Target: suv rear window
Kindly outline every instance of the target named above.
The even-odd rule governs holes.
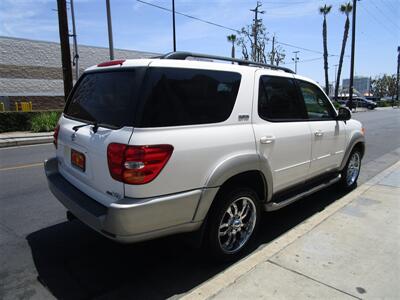
[[[172,68],[150,68],[144,81],[143,100],[137,109],[138,113],[138,120],[137,125],[141,127],[157,127],[186,125],[222,122],[228,119],[233,109],[239,88],[241,77],[240,73],[230,72],[194,69]]]
[[[86,122],[95,122],[109,125],[111,127],[117,127],[130,126],[134,125],[135,106],[138,98],[137,94],[140,81],[140,68],[129,69],[118,71],[96,72],[86,74],[81,78],[68,103],[64,112],[66,116],[71,117]]]
[[[85,122],[95,122],[112,127],[134,126],[139,127],[159,127],[224,122],[230,115],[233,109],[239,88],[241,77],[240,73],[193,69],[163,68],[131,68],[123,70],[86,73],[80,80],[68,102],[64,112],[66,116]]]

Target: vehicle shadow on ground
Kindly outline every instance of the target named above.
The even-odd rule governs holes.
[[[121,245],[108,240],[85,226],[75,219],[70,222],[65,222],[31,233],[27,238],[38,274],[38,280],[58,299],[89,299],[94,298],[101,299],[110,298],[163,299],[179,295],[189,291],[227,268],[230,264],[215,263],[206,256],[201,249],[195,249],[186,242],[186,236],[182,235],[168,237],[152,241],[129,245]],[[251,250],[252,251],[274,239],[321,210],[345,194],[332,188],[319,192],[277,212],[265,213],[258,236]]]

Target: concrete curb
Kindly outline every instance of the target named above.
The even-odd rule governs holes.
[[[206,282],[190,291],[179,299],[207,299],[217,294],[225,288],[235,283],[236,280],[250,271],[258,265],[284,249],[306,233],[310,231],[335,213],[358,197],[396,169],[400,167],[400,161],[391,166],[372,178],[350,193],[334,202],[319,213],[314,215],[273,241],[256,251]]]
[[[52,134],[50,135],[37,136],[25,137],[20,137],[4,138],[0,138],[0,148],[12,147],[13,146],[31,145],[49,143],[53,142],[53,138]]]

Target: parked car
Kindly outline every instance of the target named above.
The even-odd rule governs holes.
[[[354,98],[353,99],[353,107],[362,107],[367,108],[371,110],[375,109],[378,106],[376,102],[369,100],[365,99],[367,98],[356,97]],[[350,104],[348,99],[346,102],[346,106],[349,107],[350,107]]]
[[[158,58],[109,61],[87,69],[73,88],[54,134],[56,156],[45,162],[45,170],[50,190],[67,209],[70,217],[74,216],[106,237],[119,242],[130,243],[183,232],[195,232],[210,252],[219,259],[235,259],[245,251],[260,224],[261,212],[280,209],[308,195],[333,184],[349,190],[356,186],[365,149],[364,131],[359,121],[351,119],[350,110],[342,107],[337,111],[321,88],[313,80],[294,74],[290,69],[235,59],[180,52],[175,52]],[[210,59],[214,61],[197,61],[192,58]],[[225,61],[236,63],[217,63]]]

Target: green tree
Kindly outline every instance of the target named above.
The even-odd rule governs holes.
[[[353,8],[350,2],[343,4],[340,7],[339,11],[342,13],[346,15],[346,19],[344,28],[344,32],[343,36],[342,45],[339,61],[338,68],[337,77],[335,80],[335,98],[333,99],[337,100],[338,95],[339,91],[339,86],[342,68],[346,45],[348,37],[350,23],[349,19],[349,15]]]
[[[323,53],[324,61],[325,81],[325,90],[328,95],[329,93],[329,88],[328,67],[328,59],[327,38],[327,24],[326,19],[327,13],[328,15],[331,10],[332,6],[331,5],[327,5],[325,4],[324,6],[319,8],[319,12],[323,15],[324,20],[323,21],[323,32],[322,30],[323,36],[323,49],[324,49]]]
[[[228,42],[231,42],[232,44],[231,53],[231,57],[234,58],[235,58],[235,43],[237,39],[237,36],[233,34],[229,35],[227,37]]]
[[[371,83],[371,90],[374,96],[379,97],[391,97],[393,100],[396,93],[396,75],[394,74],[390,75],[384,74],[384,75],[380,77],[376,77]]]

